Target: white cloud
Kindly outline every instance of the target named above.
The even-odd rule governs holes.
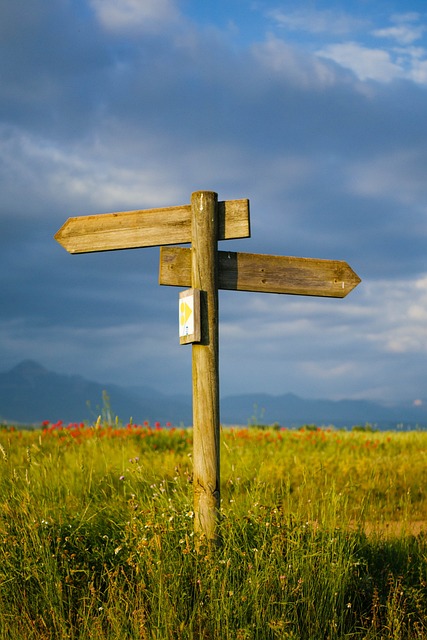
[[[108,30],[115,32],[157,32],[166,25],[176,22],[179,16],[174,0],[90,0],[91,5],[100,23]]]
[[[400,354],[427,354],[427,277],[425,274],[412,281],[401,280],[392,282],[380,281],[365,283],[369,296],[374,296],[374,291],[377,290],[377,306],[373,309],[374,315],[369,328],[369,332],[366,337],[376,350],[383,353]]]
[[[394,39],[400,44],[405,45],[409,45],[422,37],[426,28],[422,25],[415,26],[405,24],[387,28],[375,30],[371,33],[378,37]]]
[[[427,83],[427,49],[422,46],[414,46],[415,42],[422,40],[427,30],[427,25],[423,23],[418,13],[395,14],[389,18],[389,25],[373,29],[370,22],[357,19],[348,14],[331,11],[297,11],[289,13],[276,11],[269,14],[276,20],[277,24],[291,31],[299,31],[309,33],[317,39],[311,43],[310,48],[317,46],[316,54],[318,58],[331,60],[343,68],[352,71],[360,81],[390,82],[397,79],[406,79],[422,84]],[[280,46],[274,38],[269,38],[263,54],[269,60],[271,68],[281,69],[287,65],[292,68],[291,56],[284,43]],[[326,77],[330,78],[334,73],[328,68]],[[376,40],[378,46],[372,45],[372,39]],[[325,76],[325,67],[321,70]]]
[[[280,10],[271,11],[268,15],[275,20],[278,25],[287,29],[295,31],[303,31],[317,34],[324,33],[336,35],[344,35],[363,27],[367,24],[365,20],[358,19],[346,13],[329,10],[298,10],[286,13]]]
[[[132,170],[122,166],[115,166],[107,156],[105,149],[81,148],[73,148],[61,147],[36,136],[10,130],[4,136],[4,143],[0,157],[1,162],[0,181],[6,185],[3,192],[3,202],[8,204],[18,214],[27,215],[28,207],[20,203],[21,193],[24,185],[27,199],[31,193],[33,208],[37,201],[43,202],[48,194],[51,210],[53,203],[60,201],[72,207],[84,203],[87,208],[105,205],[106,211],[120,203],[123,209],[131,205],[136,198],[144,196],[146,202],[154,192],[165,194],[164,184],[159,185],[159,177],[157,172],[153,171],[138,172],[138,168]]]
[[[413,59],[412,64],[411,78],[415,82],[419,84],[427,84],[427,60],[425,59],[423,60]],[[425,50],[424,55],[425,57]]]
[[[389,82],[395,79],[405,77],[405,73],[404,69],[393,61],[389,52],[381,49],[374,49],[363,46],[355,42],[342,43],[329,45],[317,51],[317,55],[322,58],[326,58],[331,60],[343,67],[352,70],[360,80],[374,80],[384,82]]]
[[[221,349],[226,387],[236,385],[231,376],[242,376],[246,387],[265,391],[264,368],[253,367],[254,362],[268,362],[269,373],[274,372],[274,382],[271,376],[268,384],[270,393],[281,393],[291,390],[302,395],[331,397],[331,383],[334,382],[336,397],[363,397],[396,399],[396,394],[401,397],[423,397],[422,360],[427,354],[427,273],[418,278],[405,280],[366,280],[344,301],[284,296],[273,297],[260,294],[239,295],[239,318],[221,320]],[[221,299],[222,314],[228,316],[238,294]],[[390,379],[394,379],[394,392],[390,391]],[[250,370],[250,380],[245,380],[248,375],[246,369]]]
[[[332,69],[320,60],[313,57],[303,55],[298,53],[296,49],[288,45],[282,40],[270,35],[264,43],[254,46],[253,51],[256,59],[264,66],[270,70],[282,76],[297,86],[308,89],[318,87],[327,87],[335,84],[335,75]]]
[[[405,45],[409,45],[423,37],[427,27],[420,23],[420,14],[413,12],[402,14],[394,14],[390,19],[396,26],[374,30],[372,34],[378,37],[394,39],[400,44]]]
[[[44,207],[45,198],[49,198],[49,212],[58,207],[58,213],[65,205],[69,211],[82,206],[84,212],[104,212],[180,204],[182,199],[179,172],[180,168],[166,163],[159,172],[158,159],[167,141],[149,132],[139,131],[140,148],[135,151],[129,147],[125,133],[116,129],[113,123],[108,122],[105,129],[101,127],[100,140],[82,141],[81,145],[59,145],[43,138],[6,127],[0,128],[0,182],[2,186],[2,201],[4,208],[13,211],[15,215],[28,215],[28,201],[30,197],[33,211],[40,201],[40,207]],[[191,158],[191,164],[203,166],[201,158]],[[120,141],[120,132],[124,139]]]
[[[325,367],[325,361],[319,362],[306,360],[299,364],[299,369],[308,376],[325,380],[335,380],[344,377],[351,377],[356,375],[358,367],[356,363],[351,361],[332,364],[328,363]]]

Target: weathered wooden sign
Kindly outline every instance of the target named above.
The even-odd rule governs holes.
[[[192,224],[191,205],[180,206],[74,217],[70,217],[53,237],[71,254],[156,246],[192,242]],[[218,223],[217,240],[244,238],[250,236],[249,219],[249,201],[245,199],[218,202]]]
[[[250,237],[249,203],[247,199],[218,202],[216,192],[200,191],[192,194],[190,205],[104,214],[69,218],[56,234],[55,239],[71,254],[153,246],[161,245],[159,283],[166,285],[191,287],[191,291],[182,292],[180,299],[180,343],[192,343],[193,423],[193,471],[195,530],[210,542],[217,540],[217,526],[220,504],[219,390],[218,343],[218,289],[225,289],[311,296],[345,297],[361,280],[345,261],[250,254],[218,251],[217,240]],[[191,243],[191,249],[164,245]]]
[[[319,296],[344,298],[361,280],[346,262],[341,261],[241,253],[218,251],[218,285],[220,289],[311,296]],[[159,281],[160,285],[187,286],[191,285],[191,249],[178,247],[161,247]]]

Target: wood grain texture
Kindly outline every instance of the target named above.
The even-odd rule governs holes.
[[[54,237],[68,252],[73,254],[184,243],[190,243],[192,239],[191,205],[172,207],[72,217],[67,220]],[[250,237],[249,203],[247,199],[218,202],[218,239],[227,239]]]
[[[342,261],[243,253],[220,251],[218,255],[218,285],[220,289],[284,294],[343,298],[362,281],[346,262]],[[191,282],[191,250],[179,247],[161,247],[159,283],[163,285],[188,286]]]
[[[213,192],[197,192],[192,194],[192,248],[190,252],[190,276],[192,288],[200,290],[201,342],[192,346],[193,421],[193,481],[194,493],[195,533],[204,536],[209,543],[216,542],[220,502],[220,452],[219,383],[218,296],[217,267],[217,235],[218,223],[217,194]]]

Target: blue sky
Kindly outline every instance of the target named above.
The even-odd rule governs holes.
[[[191,347],[178,345],[178,289],[158,286],[158,248],[70,256],[52,238],[68,216],[186,204],[194,190],[217,190],[220,200],[250,198],[252,238],[220,244],[232,250],[347,260],[364,282],[344,300],[338,300],[230,292],[220,292],[220,341],[221,391],[223,395],[261,391],[276,394],[291,392],[308,397],[427,400],[427,128],[427,10],[424,2],[315,2],[148,0],[8,0],[0,5],[0,368],[5,371],[27,357],[37,360],[49,369],[118,384],[143,384],[172,393],[191,393]]]

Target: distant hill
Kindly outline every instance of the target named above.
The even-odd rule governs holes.
[[[63,375],[48,370],[36,362],[27,359],[9,371],[0,373],[0,420],[26,424],[40,423],[44,420],[69,422],[92,421],[109,409],[103,405],[103,395],[106,391],[110,401],[112,417],[118,416],[124,424],[131,419],[137,424],[147,420],[152,424],[158,420],[164,426],[168,421],[174,425],[192,425],[191,398],[167,395],[145,386],[127,388],[111,384],[102,384],[87,380],[79,375]],[[408,404],[389,406],[366,400],[342,400],[304,399],[290,393],[278,396],[254,393],[221,398],[221,420],[223,424],[278,424],[289,427],[297,427],[305,424],[328,425],[347,427],[369,423],[381,429],[410,428],[427,428],[427,401],[415,406]]]
[[[117,385],[92,382],[79,375],[64,375],[49,371],[36,362],[27,359],[9,371],[0,374],[0,419],[28,424],[36,423],[46,420],[53,422],[60,420],[67,422],[93,421],[103,412],[103,393],[106,392],[110,400],[113,419],[117,414],[125,424],[132,417],[134,422],[142,422],[148,420],[152,423],[159,421],[163,424],[173,419],[177,425],[182,422],[186,425],[191,424],[191,400],[180,402],[147,387],[127,390]]]
[[[290,393],[278,396],[271,396],[267,394],[250,394],[225,398],[221,401],[221,414],[223,422],[247,423],[248,418],[259,423],[270,424],[276,423],[290,427],[297,427],[305,424],[326,425],[333,425],[337,427],[350,427],[368,423],[380,429],[411,428],[427,428],[427,401],[420,406],[405,405],[385,406],[379,403],[366,400],[343,400],[335,401],[320,399],[306,399]]]

